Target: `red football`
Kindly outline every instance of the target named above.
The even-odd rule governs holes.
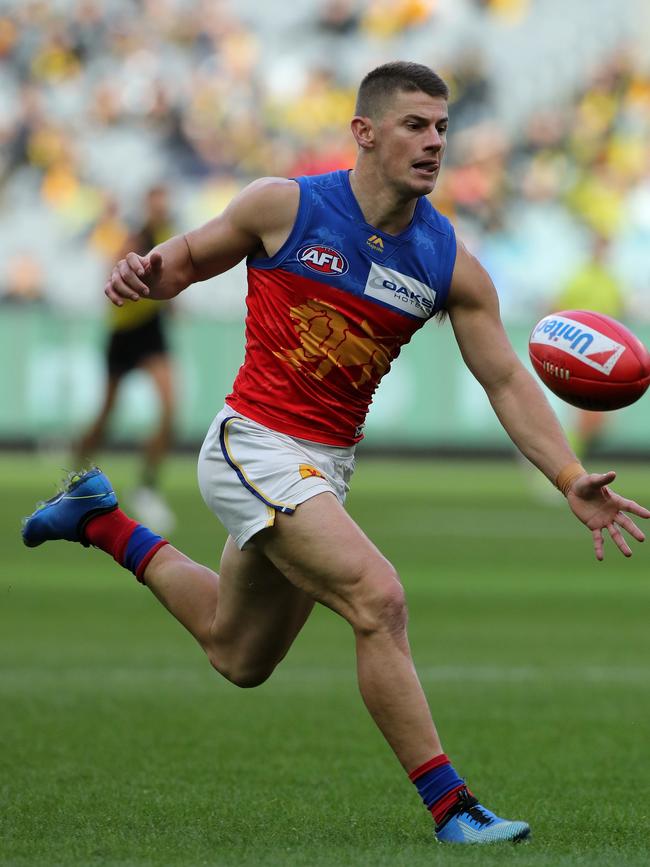
[[[568,310],[546,316],[534,328],[529,339],[529,355],[535,371],[547,387],[566,402],[581,408],[591,410],[614,410],[631,404],[642,396],[650,384],[650,354],[641,341],[627,328],[616,320],[606,315],[587,310]]]

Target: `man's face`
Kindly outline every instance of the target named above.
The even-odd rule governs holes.
[[[429,194],[435,186],[445,148],[448,122],[448,103],[443,97],[432,97],[420,91],[412,92],[398,91],[391,99],[380,118],[372,124],[375,130],[375,152],[379,168],[384,179],[404,194],[418,196]]]

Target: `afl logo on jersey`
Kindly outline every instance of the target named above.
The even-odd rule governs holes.
[[[344,255],[337,250],[328,246],[316,245],[311,245],[301,249],[298,253],[298,259],[303,265],[311,270],[325,275],[334,276],[340,276],[346,273],[349,269],[349,264]]]

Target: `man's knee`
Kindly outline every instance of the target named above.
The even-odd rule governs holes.
[[[213,668],[232,684],[241,688],[254,688],[268,680],[274,670],[275,665],[253,665],[246,661],[233,659],[229,659],[222,654],[216,655],[209,652],[208,657]]]
[[[365,588],[359,595],[359,599],[354,611],[353,627],[358,633],[367,635],[379,632],[387,632],[393,634],[404,633],[407,623],[407,609],[404,589],[397,575],[393,570],[383,575],[381,579],[370,577],[365,583]]]

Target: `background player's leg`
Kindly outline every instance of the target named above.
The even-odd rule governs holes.
[[[152,487],[156,487],[159,468],[170,449],[172,437],[174,409],[174,396],[173,369],[169,356],[163,353],[159,353],[143,360],[142,367],[150,376],[157,392],[159,400],[159,419],[156,429],[145,445],[144,454],[143,484]]]
[[[129,495],[129,506],[131,511],[138,520],[165,535],[172,532],[176,524],[176,519],[170,507],[158,489],[160,468],[171,447],[174,410],[174,392],[172,363],[168,354],[164,352],[157,352],[143,359],[140,366],[150,376],[158,397],[158,418],[153,432],[144,445],[140,485]]]
[[[170,545],[163,547],[153,556],[144,573],[145,583],[165,606],[194,636],[205,651],[214,667],[228,679],[240,686],[255,686],[267,679],[285,655],[313,608],[314,600],[301,589],[288,581],[261,552],[254,550],[240,551],[229,536],[224,549],[219,576],[211,570],[192,561]]]
[[[366,706],[405,769],[409,772],[443,751],[422,689],[412,661],[406,630],[407,617],[403,589],[393,568],[348,515],[332,494],[324,493],[304,502],[292,516],[278,515],[274,526],[257,534],[253,541],[289,580],[314,598],[341,614],[353,626],[356,642],[359,687]]]
[[[103,441],[107,425],[114,407],[120,382],[121,376],[114,374],[110,374],[107,380],[102,405],[93,423],[74,446],[74,462],[79,465],[91,459],[98,449]]]

